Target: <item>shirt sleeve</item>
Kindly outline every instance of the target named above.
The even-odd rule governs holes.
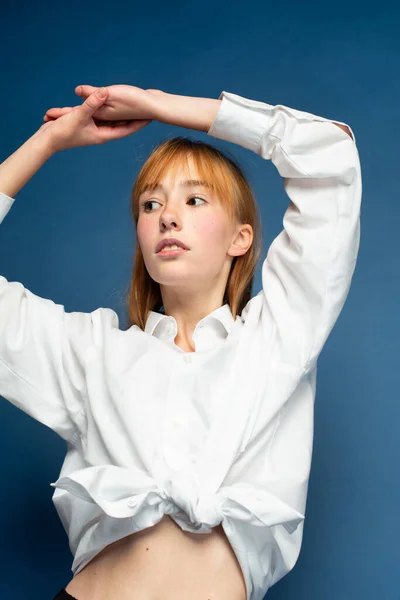
[[[93,319],[98,313],[65,312],[63,305],[56,304],[51,300],[37,296],[23,286],[20,282],[8,281],[4,276],[0,276],[0,395],[33,418],[49,427],[67,441],[74,441],[75,436],[81,435],[85,421],[84,404],[85,388],[85,373],[84,362],[86,350],[95,342],[95,331],[93,325]],[[0,192],[0,225],[15,200]],[[110,309],[97,309],[106,311],[114,325],[118,325],[118,316]]]
[[[282,105],[272,105],[223,91],[219,98],[223,102],[207,134],[240,145],[273,162],[283,180],[283,185],[290,201],[283,218],[283,229],[271,244],[262,266],[262,291],[266,318],[275,324],[278,361],[302,367],[306,373],[315,366],[319,355],[340,313],[348,294],[357,258],[360,238],[361,170],[354,133],[350,127],[341,121],[335,121]],[[348,127],[351,137],[334,122]]]

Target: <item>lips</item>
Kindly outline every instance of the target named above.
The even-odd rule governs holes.
[[[156,247],[156,253],[160,252],[165,246],[177,244],[176,245],[186,250],[190,249],[181,241],[175,238],[165,238],[159,242]]]
[[[157,253],[156,254],[160,256],[176,256],[181,255],[186,252],[188,252],[189,251],[180,247],[175,247],[170,249],[169,247],[165,247]]]

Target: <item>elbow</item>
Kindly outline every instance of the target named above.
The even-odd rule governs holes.
[[[348,134],[351,139],[353,140],[353,137],[351,133],[349,128],[346,126],[345,125],[334,122],[335,125],[341,128],[344,132]]]

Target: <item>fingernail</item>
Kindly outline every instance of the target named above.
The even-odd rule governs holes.
[[[106,93],[104,88],[101,88],[101,89],[97,91],[97,95],[102,98],[103,97],[105,97]]]

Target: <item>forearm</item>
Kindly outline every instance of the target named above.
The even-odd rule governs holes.
[[[52,148],[50,138],[45,132],[37,131],[12,154],[4,161],[0,165],[0,191],[9,196],[14,198],[21,189],[33,176],[40,168],[55,152]]]
[[[222,101],[222,100],[206,98],[185,96],[171,94],[157,90],[147,90],[153,93],[154,98],[152,102],[153,106],[153,118],[161,122],[186,128],[207,132],[215,119]]]
[[[219,110],[222,100],[216,99],[202,98],[169,94],[160,90],[151,89],[146,91],[150,92],[154,97],[152,109],[153,114],[152,118],[162,122],[187,128],[208,132]],[[338,123],[333,123],[347,133],[352,138],[351,134],[348,128]]]

